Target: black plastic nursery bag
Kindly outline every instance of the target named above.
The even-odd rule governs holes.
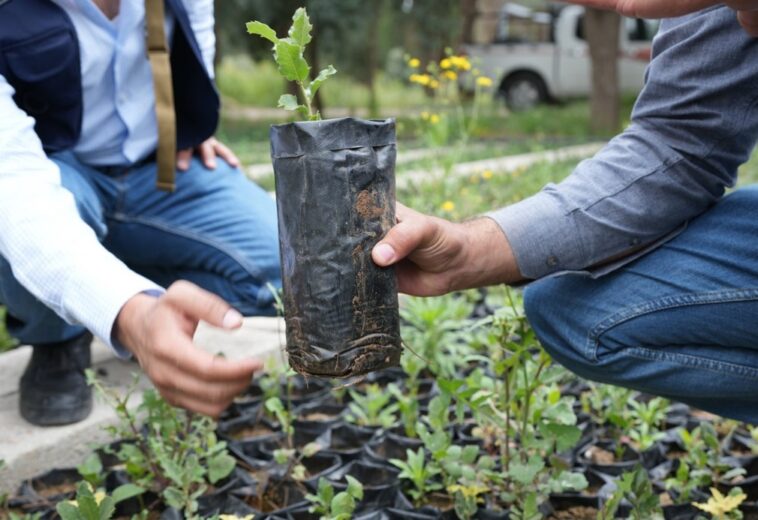
[[[319,376],[338,377],[355,376],[398,364],[401,352],[396,279],[394,269],[377,267],[371,259],[371,250],[395,222],[395,179],[396,138],[394,120],[374,121],[345,118],[324,121],[302,122],[273,126],[270,133],[273,164],[275,173],[284,295],[284,310],[287,327],[287,350],[290,365],[299,373]]]

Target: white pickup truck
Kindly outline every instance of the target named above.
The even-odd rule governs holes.
[[[463,51],[483,74],[493,78],[497,86],[496,95],[503,98],[511,110],[523,110],[547,101],[587,96],[591,88],[591,63],[588,46],[583,36],[584,7],[570,5],[552,4],[546,10],[536,10],[517,3],[508,3],[500,10],[494,42],[483,45],[463,45]],[[620,35],[619,80],[622,92],[639,92],[643,83],[644,71],[650,58],[651,43],[659,22],[632,18],[622,18]]]

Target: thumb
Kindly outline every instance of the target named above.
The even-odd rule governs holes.
[[[392,265],[409,256],[416,250],[434,241],[439,229],[435,219],[398,205],[398,211],[399,223],[393,227],[381,241],[373,248],[372,257],[376,264],[383,267]]]
[[[239,328],[242,324],[242,315],[221,298],[189,282],[181,280],[171,285],[165,296],[167,303],[180,310],[197,321],[203,321],[217,327],[231,330]]]
[[[177,152],[177,170],[184,171],[188,170],[193,153],[193,149],[184,149]]]

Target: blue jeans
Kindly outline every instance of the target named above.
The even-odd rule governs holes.
[[[691,222],[683,232],[662,246],[614,272],[597,279],[578,273],[540,280],[525,290],[525,311],[538,337],[554,359],[584,378],[627,387],[681,401],[726,417],[758,424],[758,187],[737,190]]]
[[[82,164],[69,152],[52,157],[61,169],[62,185],[74,195],[81,218],[93,229],[103,245],[135,271],[165,287],[178,279],[188,280],[220,296],[245,315],[274,315],[273,295],[267,286],[281,287],[276,211],[274,202],[268,194],[219,158],[216,170],[208,170],[195,158],[187,172],[177,172],[177,191],[171,194],[157,190],[155,186],[155,163],[132,168],[111,168],[101,171]],[[85,332],[81,326],[68,324],[24,289],[13,277],[9,263],[0,257],[0,301],[8,308],[8,331],[23,343],[37,344],[67,340]]]

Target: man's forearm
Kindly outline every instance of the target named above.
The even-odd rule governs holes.
[[[580,164],[571,176],[558,185],[551,184],[535,196],[492,214],[507,235],[523,276],[534,279],[559,271],[587,269],[627,255],[662,238],[706,210],[722,196],[726,187],[734,183],[739,165],[746,161],[758,137],[758,101],[754,90],[758,80],[758,69],[745,65],[758,61],[758,40],[749,37],[738,25],[732,12],[722,7],[664,23],[654,45],[654,57],[648,72],[648,81],[635,107],[632,125],[593,158]]]

